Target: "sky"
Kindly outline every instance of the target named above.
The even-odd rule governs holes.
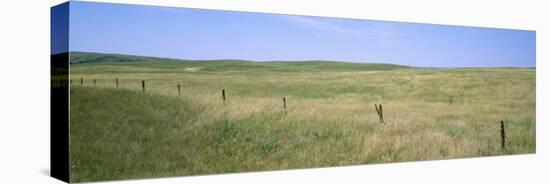
[[[51,15],[50,20],[51,24],[50,28],[51,34],[51,40],[50,44],[52,53],[67,52],[69,49],[69,9],[69,3],[64,3],[59,5],[52,8],[51,11]]]
[[[180,8],[71,1],[70,7],[70,51],[99,52],[198,60],[227,59],[239,59],[257,61],[289,61],[322,60],[375,63],[388,63],[422,67],[535,67],[536,35],[534,31],[469,27],[348,19],[256,13]]]

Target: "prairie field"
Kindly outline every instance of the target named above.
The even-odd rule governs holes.
[[[148,58],[143,62],[110,62],[74,63],[70,65],[70,146],[71,180],[77,182],[104,180],[258,171],[413,161],[535,153],[535,68],[421,68],[384,64],[367,64],[319,61],[297,62],[255,62],[232,60],[206,61],[177,61]],[[501,147],[501,120],[505,123],[506,139],[505,148]],[[374,104],[382,104],[384,124],[380,120]],[[142,79],[145,84],[145,93],[142,88]],[[283,102],[283,96],[286,101],[286,113]],[[225,102],[222,96],[222,89],[225,93]]]

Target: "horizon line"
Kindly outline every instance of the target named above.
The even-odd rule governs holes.
[[[180,62],[193,61],[203,62],[216,61],[236,61],[255,62],[259,63],[266,62],[335,62],[340,63],[363,64],[384,64],[401,66],[413,68],[436,69],[480,69],[503,68],[532,69],[536,69],[536,66],[529,66],[525,67],[517,66],[497,66],[493,67],[487,66],[482,67],[474,66],[447,67],[434,67],[418,66],[398,64],[391,63],[377,62],[342,61],[338,60],[311,59],[309,60],[260,60],[240,59],[234,58],[212,59],[193,59],[179,58],[160,56],[151,56],[141,55],[127,54],[115,53],[101,52],[79,51],[67,51],[65,52],[61,52],[49,55],[55,55],[74,52],[79,53],[97,54],[126,56],[139,57],[155,58],[169,60],[179,60]],[[74,64],[83,64],[81,63],[71,63]]]

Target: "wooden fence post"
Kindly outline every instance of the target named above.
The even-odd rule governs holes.
[[[380,112],[378,108],[378,106],[379,105],[375,104],[375,108],[378,116],[380,119]]]
[[[286,99],[286,97],[283,97],[283,103],[285,114],[287,113]]]
[[[177,86],[178,91],[178,95],[180,95],[181,91],[181,86],[179,83]]]
[[[225,93],[225,89],[222,89],[222,96],[223,102],[225,105],[226,98]]]
[[[145,86],[145,82],[146,81],[142,80],[142,89],[144,93],[146,91]]]
[[[96,87],[96,79],[93,79],[94,87]]]
[[[119,82],[117,77],[115,80],[116,84],[116,88],[119,88]]]
[[[381,104],[375,104],[375,108],[377,112],[379,119],[380,123],[383,124],[384,124],[383,115],[383,108]]]
[[[82,79],[80,81],[82,87],[83,84],[83,78],[79,78]]]
[[[380,116],[381,122],[384,123],[383,111],[383,107],[382,104],[379,104]]]
[[[500,122],[500,126],[501,142],[501,146],[504,150],[505,146],[505,142],[506,138],[504,125],[504,121],[502,121]]]

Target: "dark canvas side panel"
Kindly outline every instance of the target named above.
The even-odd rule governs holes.
[[[51,145],[50,157],[51,176],[65,182],[69,182],[69,51],[69,2],[51,8],[51,64],[51,111],[50,130],[51,135],[50,139]]]

